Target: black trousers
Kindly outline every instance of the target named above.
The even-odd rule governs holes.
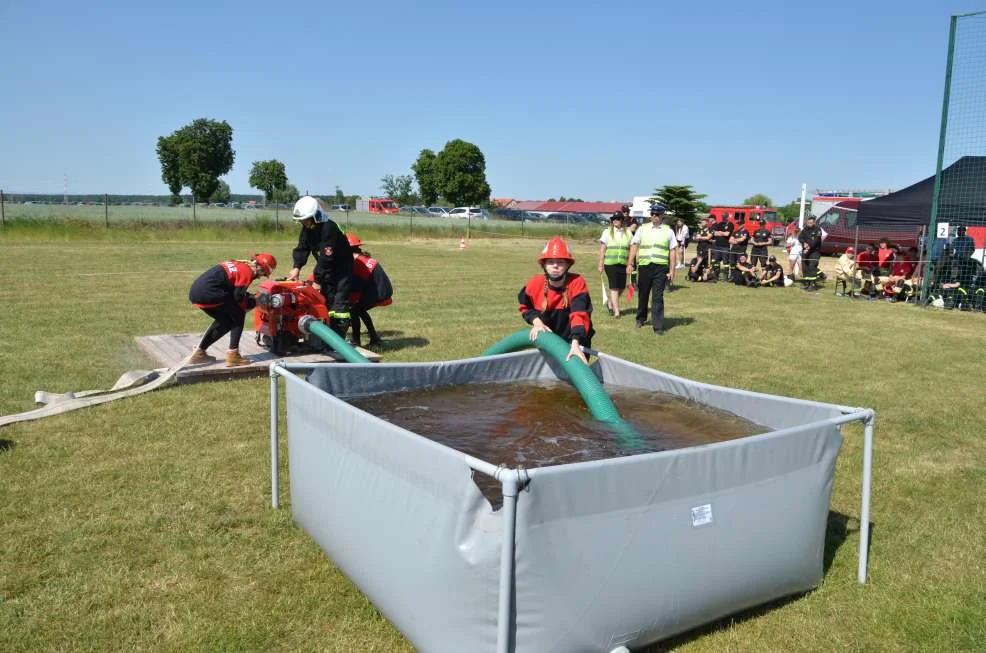
[[[753,247],[751,251],[751,267],[755,267],[759,264],[761,268],[765,268],[767,264],[768,250],[766,247]]]
[[[817,281],[819,263],[821,252],[817,250],[810,253],[802,259],[803,269],[803,281],[810,283]]]
[[[646,321],[648,310],[648,303],[650,303],[650,312],[653,329],[657,331],[663,331],[664,307],[664,292],[667,282],[667,277],[669,270],[669,266],[665,264],[648,264],[640,267],[638,273],[638,308],[636,314],[636,323],[642,323]]]
[[[199,349],[204,351],[228,332],[230,336],[229,349],[238,349],[244,326],[246,313],[237,303],[231,301],[214,308],[206,308],[200,309],[215,320],[200,340]]]

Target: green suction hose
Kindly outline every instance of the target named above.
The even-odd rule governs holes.
[[[343,357],[346,362],[353,363],[371,363],[368,359],[361,354],[332,329],[316,318],[309,316],[304,316],[298,323],[299,329],[304,333],[310,333],[318,337],[333,350]]]
[[[554,358],[562,367],[582,397],[593,416],[609,426],[625,448],[631,450],[647,450],[648,446],[633,426],[622,419],[612,401],[591,369],[579,359],[573,358],[565,360],[571,348],[568,343],[554,333],[544,332],[538,335],[536,342],[532,343],[529,337],[529,330],[525,329],[509,335],[493,345],[480,355],[487,356],[507,353],[531,347],[536,347]]]

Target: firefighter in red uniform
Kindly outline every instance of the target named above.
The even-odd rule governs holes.
[[[534,275],[519,292],[519,311],[526,322],[531,325],[530,338],[534,342],[541,332],[552,332],[565,340],[571,340],[571,345],[566,360],[576,357],[584,363],[589,363],[581,347],[590,347],[594,330],[591,323],[592,304],[589,291],[584,278],[569,271],[575,261],[564,241],[557,235],[548,242],[538,258],[544,273]]]
[[[189,359],[190,364],[212,363],[218,360],[207,353],[207,349],[227,333],[231,335],[225,361],[228,368],[250,364],[250,360],[241,356],[239,352],[239,342],[243,331],[246,313],[255,306],[255,299],[247,290],[253,280],[262,275],[269,277],[276,267],[276,258],[268,253],[257,253],[248,260],[224,261],[206,271],[193,282],[189,294],[189,300],[214,320]]]
[[[362,241],[353,233],[347,233],[346,237],[353,251],[354,262],[350,301],[352,308],[352,343],[357,346],[361,345],[360,322],[365,325],[370,339],[367,345],[371,347],[382,344],[368,311],[374,307],[391,305],[393,290],[390,279],[378,261],[370,257],[369,253],[362,250]]]

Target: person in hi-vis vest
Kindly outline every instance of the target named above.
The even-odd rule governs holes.
[[[663,335],[664,304],[664,292],[666,285],[673,283],[677,261],[678,245],[673,230],[668,226],[663,224],[663,218],[667,208],[662,204],[656,203],[651,206],[651,223],[640,227],[636,232],[632,240],[627,268],[628,272],[632,269],[634,262],[638,263],[638,308],[636,314],[636,327],[641,327],[645,324],[650,303],[651,322],[654,332],[659,335]]]

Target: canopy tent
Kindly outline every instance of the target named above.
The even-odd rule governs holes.
[[[986,156],[964,156],[943,170],[940,194],[938,221],[943,222],[967,224],[986,224]],[[879,226],[900,228],[929,225],[935,180],[934,175],[894,193],[863,202],[859,205],[857,223],[861,227],[874,227]]]

